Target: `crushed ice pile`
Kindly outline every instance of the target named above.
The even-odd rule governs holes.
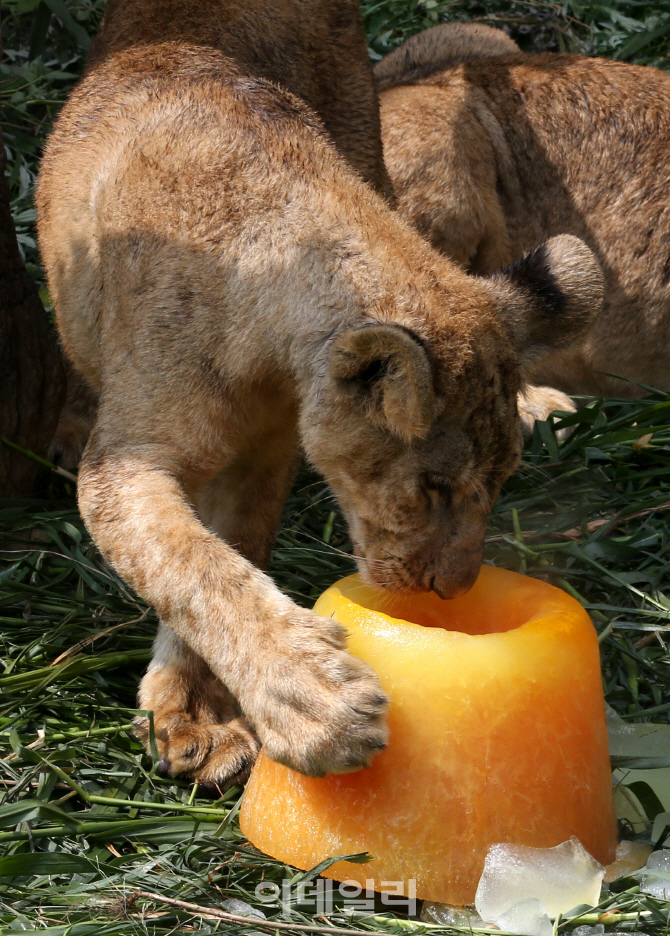
[[[476,910],[482,919],[510,932],[524,933],[528,936],[549,936],[553,930],[551,919],[580,905],[594,906],[598,903],[605,869],[588,853],[577,839],[573,838],[553,848],[537,848],[507,844],[496,844],[489,849],[475,899]]]
[[[497,917],[495,922],[499,928],[505,931],[536,936],[553,936],[553,925],[546,911],[545,903],[536,898],[526,898],[515,903],[507,910]]]
[[[531,936],[553,936],[552,918],[581,911],[598,904],[605,870],[610,881],[640,869],[641,892],[670,901],[670,849],[662,848],[650,853],[652,846],[637,842],[621,842],[617,849],[616,861],[605,869],[586,851],[577,839],[573,838],[558,846],[546,849],[497,843],[489,849],[475,899],[475,910],[424,901],[421,917],[422,921],[463,928],[490,928],[491,924],[503,931]],[[571,936],[597,936],[605,931],[602,923],[594,926],[578,926]]]
[[[670,847],[658,848],[670,824],[670,812],[658,813],[651,824],[635,796],[637,781],[645,782],[667,808],[670,803],[670,726],[649,723],[629,724],[607,705],[610,754],[613,762],[618,818],[626,820],[635,833],[646,831],[646,841],[623,841],[618,845],[615,862],[604,869],[575,838],[549,849],[499,844],[490,847],[475,899],[476,910],[424,902],[421,920],[459,927],[488,928],[493,924],[502,930],[527,936],[551,936],[553,929],[551,919],[586,905],[592,907],[598,904],[602,884],[637,872],[641,892],[670,901]],[[594,926],[577,926],[571,936],[597,936],[606,930],[601,923]]]
[[[484,922],[475,910],[464,907],[456,907],[436,902],[424,901],[420,917],[422,922],[435,923],[445,926],[467,929],[484,928]]]

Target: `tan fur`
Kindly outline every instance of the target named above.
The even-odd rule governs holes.
[[[564,393],[551,387],[527,384],[519,395],[518,403],[519,413],[522,425],[522,429],[526,435],[532,435],[535,422],[546,420],[549,415],[556,412],[569,413],[575,412],[576,408],[571,398]],[[563,428],[556,431],[558,439],[566,439],[570,434],[572,428]]]
[[[557,234],[570,233],[584,240],[594,252],[605,273],[605,303],[582,341],[534,360],[525,371],[530,380],[567,393],[636,396],[646,392],[636,382],[670,391],[670,76],[658,70],[574,55],[503,55],[510,40],[498,31],[501,45],[495,56],[464,41],[463,29],[475,36],[481,27],[451,24],[413,37],[376,67],[381,99],[385,159],[395,187],[399,211],[439,250],[472,272],[488,274]],[[550,391],[543,405],[535,388],[535,415],[546,414],[553,403]]]
[[[299,97],[250,69],[244,40],[240,54],[224,33],[219,46],[191,31],[183,42],[173,38],[172,14],[162,27],[151,18],[144,41],[124,41],[123,3],[109,7],[105,30],[88,73],[64,108],[45,154],[38,192],[40,242],[63,342],[75,366],[99,396],[99,413],[78,474],[80,510],[102,553],[162,618],[156,653],[140,691],[141,707],[152,709],[164,769],[222,785],[242,776],[255,755],[257,736],[271,757],[313,775],[365,766],[386,741],[386,698],[370,668],[346,652],[343,628],[291,603],[263,573],[301,447],[329,481],[348,519],[363,577],[392,590],[430,589],[450,596],[470,587],[478,571],[489,507],[520,456],[518,417],[519,362],[555,342],[555,316],[562,334],[585,327],[602,291],[602,276],[588,249],[573,238],[558,239],[506,274],[487,280],[468,277],[407,226],[339,153],[316,113]],[[269,6],[288,30],[307,14],[298,1]],[[264,74],[276,76],[267,56],[285,54],[279,29],[276,48],[266,49]],[[328,18],[333,5],[311,1],[311,16]],[[132,2],[134,38],[145,28]],[[548,301],[541,290],[547,280],[560,284]],[[225,7],[210,2],[208,24]],[[312,101],[302,78],[295,89]],[[170,14],[169,2],[149,7]]]
[[[161,624],[154,650],[154,656],[142,684],[138,702],[139,707],[151,709],[158,713],[156,739],[160,760],[159,773],[187,774],[211,784],[214,792],[221,792],[219,780],[224,786],[246,780],[260,746],[252,728],[242,714],[236,700],[201,658],[197,657],[172,631]],[[150,750],[150,731],[149,718],[136,718],[136,733]]]
[[[520,49],[514,41],[501,30],[481,24],[453,22],[432,27],[411,37],[386,56],[375,67],[375,80],[379,86],[389,86],[399,79],[403,80],[414,70],[428,66],[434,71],[464,60],[520,53]]]
[[[66,395],[55,434],[49,449],[49,459],[62,467],[75,470],[80,461],[87,441],[93,426],[98,403],[97,396],[84,379],[72,366],[66,357],[65,361]]]

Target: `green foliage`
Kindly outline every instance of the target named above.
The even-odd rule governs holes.
[[[381,57],[413,33],[437,24],[453,20],[482,22],[505,29],[527,52],[577,52],[589,55],[600,55],[665,68],[670,67],[670,2],[650,3],[640,0],[615,0],[607,3],[573,0],[561,3],[543,2],[539,0],[425,0],[418,3],[401,0],[367,0],[362,4],[373,57]]]
[[[664,633],[670,620],[670,537],[667,512],[670,508],[670,399],[660,396],[650,401],[593,401],[577,413],[564,418],[556,425],[575,428],[564,443],[558,443],[548,423],[538,423],[523,468],[508,482],[494,512],[488,555],[497,565],[538,576],[570,592],[587,607],[599,628],[603,653],[603,674],[609,703],[624,716],[638,716],[643,709],[667,718],[670,683],[670,654]]]
[[[33,205],[33,191],[43,143],[59,110],[82,71],[85,55],[101,19],[104,3],[99,0],[6,0],[2,5],[2,26],[3,56],[0,66],[0,78],[2,82],[2,133],[8,156],[8,173],[14,218],[20,247],[31,275],[41,283],[42,274],[34,234],[35,213]]]

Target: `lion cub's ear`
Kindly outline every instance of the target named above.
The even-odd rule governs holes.
[[[409,331],[399,326],[370,324],[347,329],[335,338],[330,348],[329,361],[330,372],[340,391],[359,401],[373,421],[405,439],[423,436],[428,432],[434,416],[435,406],[432,369],[427,355],[420,341]]]
[[[549,240],[531,253],[489,278],[489,283],[498,299],[500,316],[508,328],[523,362],[529,362],[568,345],[582,336],[602,306],[604,289],[603,273],[593,253],[580,239],[570,235],[560,235]]]

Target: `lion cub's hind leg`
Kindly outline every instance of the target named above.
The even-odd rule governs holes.
[[[478,274],[487,275],[504,267],[513,259],[507,226],[499,192],[498,167],[507,157],[503,141],[496,150],[497,125],[484,106],[477,108],[463,96],[460,86],[434,87],[422,85],[396,87],[381,91],[380,102],[385,160],[395,190],[398,212],[438,250],[464,268]]]
[[[139,707],[153,711],[156,739],[160,760],[158,771],[163,775],[183,776],[199,780],[203,792],[220,793],[230,786],[245,781],[256,758],[260,745],[252,728],[242,715],[237,701],[201,658],[196,655],[165,625],[161,623],[154,648],[154,656],[139,689]],[[148,750],[150,746],[148,719],[143,717],[135,720],[135,732]]]

